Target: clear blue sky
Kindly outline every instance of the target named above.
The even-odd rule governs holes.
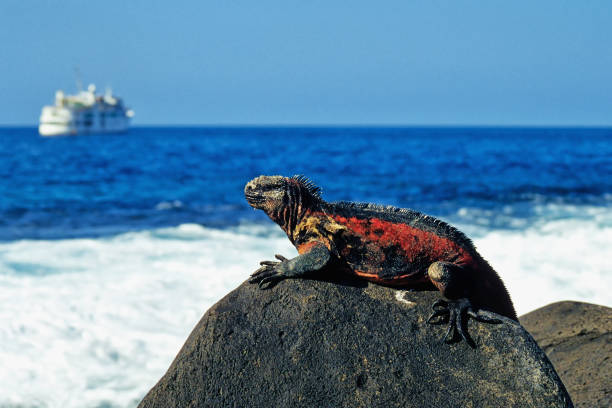
[[[74,91],[74,67],[79,66],[84,83],[95,82],[101,89],[109,83],[136,112],[134,124],[273,124],[588,125],[612,125],[612,1],[543,0],[533,1],[408,1],[294,1],[290,0],[226,1],[83,1],[1,0],[0,5],[0,124],[36,124],[41,106],[52,102],[56,88]]]

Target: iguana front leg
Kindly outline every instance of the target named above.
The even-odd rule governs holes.
[[[310,250],[294,258],[288,259],[281,255],[274,255],[281,262],[269,261],[264,261],[260,262],[261,267],[252,274],[249,283],[258,283],[260,288],[264,288],[266,284],[270,284],[267,287],[273,286],[275,282],[288,278],[297,278],[302,277],[310,273],[321,270],[331,260],[331,254],[328,248],[322,244],[318,244],[313,246]]]
[[[467,272],[461,266],[446,262],[433,262],[428,269],[428,276],[431,281],[449,301],[439,300],[433,304],[433,314],[428,318],[428,323],[435,324],[442,324],[448,322],[448,328],[442,340],[444,342],[451,342],[457,332],[471,347],[476,347],[473,341],[470,337],[467,330],[467,324],[468,316],[480,322],[493,323],[501,323],[501,320],[497,318],[495,314],[484,310],[476,310],[471,301],[469,295],[469,289],[465,285],[466,280],[463,275]]]

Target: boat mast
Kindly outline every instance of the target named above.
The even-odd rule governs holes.
[[[77,89],[79,93],[82,92],[82,83],[79,68],[75,66],[74,68],[75,74],[75,78]]]

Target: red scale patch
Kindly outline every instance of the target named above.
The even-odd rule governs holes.
[[[454,261],[459,264],[467,264],[472,263],[472,257],[465,251],[451,240],[404,224],[386,221],[378,218],[362,219],[355,217],[346,218],[339,215],[331,215],[338,222],[346,226],[352,231],[366,240],[375,243],[381,247],[399,246],[403,251],[408,261],[421,257],[425,254],[433,260],[446,260],[449,254],[458,254],[460,258]]]

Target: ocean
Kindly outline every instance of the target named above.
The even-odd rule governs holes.
[[[570,299],[612,306],[612,128],[565,128],[223,127],[141,127],[126,134],[52,138],[39,137],[35,128],[0,128],[0,407],[134,407],[165,371],[196,323],[210,306],[246,279],[258,266],[258,262],[279,253],[289,257],[297,253],[280,229],[262,213],[249,208],[243,196],[244,183],[259,175],[305,175],[322,188],[325,200],[371,202],[415,209],[448,221],[470,236],[483,257],[498,271],[508,288],[519,315],[552,302]]]

